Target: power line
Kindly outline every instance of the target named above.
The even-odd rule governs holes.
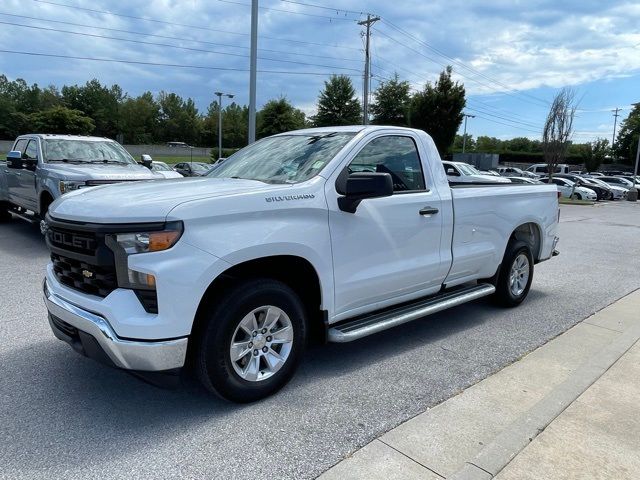
[[[44,4],[52,5],[95,13],[120,17],[156,23],[208,31],[249,37],[251,35],[247,33],[220,30],[202,26],[185,24],[160,20],[148,17],[142,17],[94,9],[44,0],[33,0],[34,2]],[[279,38],[262,35],[261,38],[278,41],[294,43],[317,46],[340,48],[352,50],[360,50],[352,47],[337,45],[330,45],[321,43]]]
[[[482,114],[487,115],[514,123],[534,128],[538,128],[540,126],[532,123],[524,122],[510,118],[501,116],[479,109],[469,106],[466,107],[466,108],[475,112],[478,112]]]
[[[158,46],[172,48],[189,51],[206,53],[237,57],[248,58],[248,55],[228,52],[223,52],[180,46],[169,44],[129,39],[117,37],[64,30],[23,24],[0,21],[0,24],[46,31],[98,38],[114,40],[146,45]],[[358,72],[361,70],[352,68],[295,61],[265,57],[258,57],[262,60],[301,65],[352,71]]]
[[[437,54],[449,60],[455,64],[486,79],[491,82],[495,83],[510,91],[515,92],[520,95],[525,96],[548,107],[549,102],[545,100],[529,94],[525,92],[520,92],[494,78],[487,75],[446,54],[418,38],[390,21],[383,19],[383,22],[392,28],[408,37]]]
[[[476,115],[477,118],[479,118],[483,119],[487,121],[517,129],[534,133],[541,135],[543,131],[539,130],[534,130],[523,127],[521,127],[511,124],[505,123],[492,119],[484,117],[480,115]]]
[[[332,11],[349,13],[361,15],[364,15],[365,12],[361,11],[357,11],[334,7],[320,5],[303,2],[292,0],[279,0],[286,3],[298,5],[311,7],[326,10]]]
[[[309,13],[283,9],[269,7],[259,6],[258,8],[263,10],[280,12],[284,13],[301,15],[310,17],[321,18],[332,20],[340,20],[352,22],[356,20],[349,18],[335,17],[331,16],[314,14]],[[218,2],[237,5],[250,7],[251,5],[249,4],[231,0],[217,0]]]
[[[225,71],[248,72],[249,69],[226,67],[219,67],[199,65],[179,64],[164,63],[102,58],[53,54],[34,52],[19,51],[0,49],[0,53],[4,53],[20,55],[82,60],[115,63],[142,65],[181,68],[186,68]],[[292,75],[306,75],[323,76],[332,75],[332,72],[318,72],[296,71],[274,70],[258,70],[259,73],[285,74]],[[360,74],[348,74],[343,75],[359,78]]]
[[[11,17],[65,25],[102,30],[120,33],[124,33],[139,36],[157,38],[180,41],[185,41],[193,43],[222,47],[226,47],[249,50],[249,46],[227,44],[189,38],[187,37],[176,37],[164,35],[154,34],[128,30],[105,27],[94,25],[70,22],[30,16],[13,14],[0,11],[0,15]],[[271,49],[264,49],[262,48],[258,51],[298,56],[308,57],[310,53],[299,53],[295,52]],[[319,55],[313,54],[314,58],[330,59],[342,61],[361,62],[361,59]]]

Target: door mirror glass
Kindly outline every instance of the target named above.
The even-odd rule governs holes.
[[[346,182],[346,191],[344,196],[338,198],[338,203],[340,210],[354,214],[360,202],[365,199],[385,197],[393,195],[393,183],[391,175],[387,173],[362,172],[349,175]]]
[[[23,168],[22,152],[17,150],[13,150],[8,153],[6,159],[8,168],[20,169]]]
[[[151,156],[147,154],[143,154],[142,156],[141,154],[141,164],[147,168],[151,169],[152,163],[152,158]]]

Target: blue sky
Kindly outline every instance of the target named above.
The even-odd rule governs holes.
[[[600,137],[611,138],[613,126],[612,108],[621,107],[624,119],[631,103],[640,101],[640,2],[620,0],[510,1],[419,0],[381,1],[260,0],[258,82],[258,107],[271,98],[284,96],[308,114],[313,114],[318,93],[329,73],[349,73],[361,95],[363,58],[362,28],[355,23],[368,11],[381,17],[372,31],[372,86],[396,72],[416,89],[435,79],[444,65],[452,64],[456,78],[466,84],[469,114],[477,115],[468,122],[468,133],[506,138],[517,136],[538,137],[551,98],[561,86],[573,87],[580,101],[574,141],[585,141]],[[0,8],[0,49],[16,51],[175,65],[169,66],[114,63],[66,58],[39,57],[0,52],[0,71],[12,79],[19,77],[44,86],[82,83],[94,77],[107,84],[117,83],[133,97],[147,90],[156,93],[165,89],[193,99],[201,110],[205,110],[217,90],[233,93],[240,103],[248,103],[248,84],[250,12],[249,0],[45,0],[4,0]],[[81,33],[85,35],[57,32],[53,30]]]

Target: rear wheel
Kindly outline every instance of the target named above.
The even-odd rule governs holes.
[[[207,322],[201,333],[196,354],[196,370],[201,383],[209,390],[228,400],[242,403],[255,401],[275,393],[291,379],[298,365],[305,347],[307,333],[304,306],[296,294],[286,284],[270,279],[247,281],[237,285],[205,314]]]
[[[529,246],[522,241],[512,240],[508,245],[500,270],[496,284],[496,291],[494,295],[494,300],[499,304],[506,307],[513,307],[522,303],[528,294],[531,284],[533,278],[534,266],[533,258]]]
[[[572,196],[572,198],[578,200],[582,200],[582,195],[579,193],[574,193]]]

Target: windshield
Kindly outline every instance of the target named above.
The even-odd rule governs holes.
[[[460,164],[456,164],[456,165],[463,174],[468,175],[481,175],[483,174],[472,166],[467,164],[462,163]]]
[[[161,162],[153,162],[151,168],[154,171],[171,171],[170,167],[166,164]]]
[[[50,162],[60,161],[69,162],[93,162],[98,163],[102,162],[130,164],[136,164],[135,161],[121,145],[116,142],[107,140],[101,141],[95,141],[76,139],[44,139],[43,145],[45,161]]]
[[[212,170],[208,176],[213,177],[239,178],[256,180],[268,183],[296,183],[305,181],[317,175],[336,154],[355,136],[355,132],[333,132],[321,134],[297,134],[268,137],[242,149],[228,158],[218,167]]]
[[[201,163],[197,163],[193,162],[195,163],[191,163],[192,170],[196,172],[204,172],[208,171],[211,166],[211,165]]]

